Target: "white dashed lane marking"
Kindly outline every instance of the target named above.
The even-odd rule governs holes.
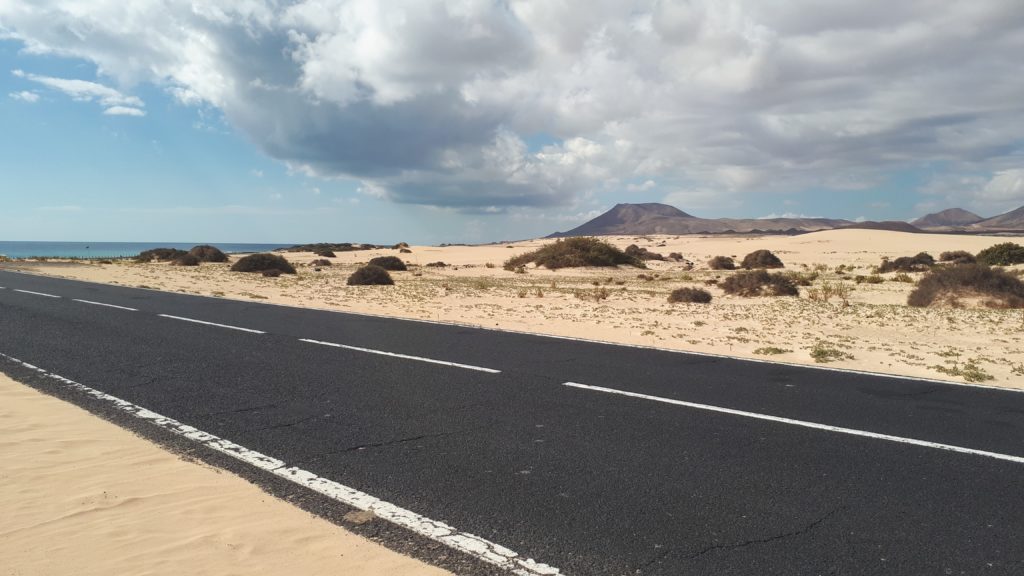
[[[34,295],[52,298],[61,298],[61,296],[54,295],[45,293],[31,291],[19,289],[14,289],[15,292],[17,292]]]
[[[133,308],[110,304],[79,299],[72,299],[77,302],[106,307],[123,310],[137,312],[138,310]]]
[[[762,420],[820,430],[888,441],[1002,460],[1024,464],[1024,457],[1004,454],[944,444],[927,441],[841,427],[727,408],[690,402],[597,386],[566,382],[563,386],[617,395],[731,415]]]
[[[205,325],[213,326],[235,330],[258,334],[264,334],[267,332],[252,329],[216,323],[195,319],[170,315],[164,314],[157,314],[161,317]]]
[[[408,355],[371,349],[309,339],[300,339],[300,341],[310,343],[339,348],[355,351],[417,361],[466,369],[495,374],[500,373],[500,370],[434,359]]]

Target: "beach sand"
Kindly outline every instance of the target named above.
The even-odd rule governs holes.
[[[205,264],[199,267],[173,267],[163,263],[66,264],[21,262],[4,266],[70,278],[226,298],[439,321],[803,364],[821,364],[815,358],[828,360],[828,366],[955,381],[978,380],[985,385],[1024,388],[1024,311],[981,308],[914,308],[904,305],[914,283],[900,282],[896,274],[884,274],[882,284],[855,284],[856,275],[870,275],[884,256],[894,258],[926,251],[937,257],[942,251],[963,250],[975,253],[991,245],[1020,238],[905,233],[867,230],[834,230],[794,236],[658,236],[606,238],[622,248],[632,243],[664,255],[677,251],[696,265],[693,271],[676,262],[650,262],[648,271],[630,267],[551,270],[530,268],[523,275],[502,269],[504,260],[551,241],[541,240],[481,246],[412,246],[410,254],[391,249],[337,253],[332,266],[316,271],[307,264],[317,257],[310,253],[286,253],[300,273],[274,278],[228,271],[229,264]],[[730,272],[708,270],[705,262],[716,254],[741,258],[756,249],[770,249],[793,271],[819,274],[812,287],[803,287],[799,298],[744,298],[727,295],[705,282],[725,278]],[[344,282],[358,264],[380,255],[397,255],[414,266],[407,272],[393,272],[396,287],[350,287]],[[672,289],[685,286],[706,288],[715,296],[712,304],[670,304],[665,300]],[[809,300],[808,293],[826,282],[851,288],[847,301],[835,297],[826,302]],[[444,269],[424,266],[438,260],[453,265]],[[822,351],[833,351],[832,358],[822,358]]]
[[[337,574],[439,576],[446,572],[403,556],[275,498],[234,474],[185,460],[79,408],[15,382],[0,374],[0,535],[0,574],[7,576],[207,575],[333,575]]]

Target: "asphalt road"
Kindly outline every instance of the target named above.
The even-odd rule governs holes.
[[[1023,574],[1024,565],[1024,393],[567,340],[455,326],[248,303],[0,272],[0,352],[499,544],[570,574],[800,575],[805,574]],[[443,566],[454,567],[449,553],[428,543],[415,553]],[[383,529],[380,539],[400,550],[414,537]],[[0,369],[46,390],[11,362],[0,362]],[[322,500],[308,507],[330,519],[339,514]],[[454,564],[465,572],[488,572],[487,565]],[[89,408],[90,398],[66,393],[62,396]],[[273,480],[247,475],[274,492]],[[939,445],[969,449],[957,453]]]

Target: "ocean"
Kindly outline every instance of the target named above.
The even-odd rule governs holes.
[[[187,250],[201,243],[123,242],[43,242],[21,241],[0,241],[0,254],[12,258],[42,257],[63,258],[109,258],[132,257],[146,250],[163,247]],[[288,244],[210,243],[227,253],[252,252],[262,252],[293,245]]]

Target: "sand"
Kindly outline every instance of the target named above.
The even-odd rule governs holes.
[[[692,271],[676,262],[649,262],[649,271],[632,268],[547,270],[529,268],[524,275],[501,269],[506,259],[551,241],[542,240],[483,246],[411,247],[412,253],[384,250],[338,253],[332,265],[317,272],[307,264],[317,257],[310,253],[286,254],[299,268],[299,275],[276,278],[229,272],[226,264],[205,264],[198,268],[173,267],[163,263],[130,263],[68,265],[24,262],[4,265],[42,274],[218,297],[458,323],[676,349],[879,372],[1024,389],[1024,311],[977,308],[912,308],[904,305],[914,283],[899,282],[896,274],[885,274],[880,284],[855,284],[856,275],[870,275],[883,256],[894,258],[926,251],[937,257],[942,251],[965,250],[974,253],[994,244],[1020,238],[906,233],[864,230],[835,230],[795,236],[657,236],[608,238],[621,248],[633,243],[665,255],[676,251],[697,265]],[[729,296],[705,283],[731,274],[707,269],[706,260],[719,254],[740,258],[756,249],[770,249],[786,263],[786,270],[819,274],[812,286],[801,288],[800,298],[744,298]],[[398,255],[414,266],[407,272],[394,272],[395,287],[348,287],[344,281],[358,265],[377,255]],[[708,288],[715,298],[710,305],[666,303],[670,290],[685,286]],[[848,297],[813,302],[808,295],[826,283],[850,288]],[[424,266],[436,260],[453,265],[444,269]],[[909,274],[912,282],[923,274]]]
[[[73,406],[15,382],[0,374],[0,537],[0,575],[92,575],[283,575],[440,575],[446,572],[400,555],[275,498],[235,475],[200,464],[187,462],[149,442]]]

